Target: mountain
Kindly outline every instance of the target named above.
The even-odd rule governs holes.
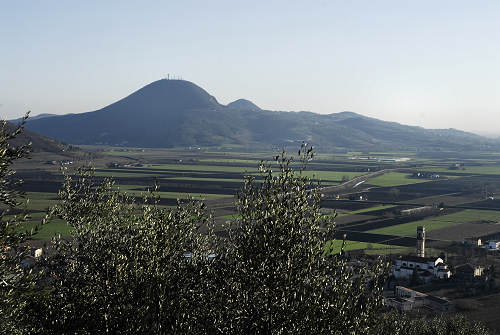
[[[252,102],[248,100],[243,99],[239,99],[235,101],[228,104],[227,107],[232,109],[244,111],[261,111],[261,108],[260,108]]]
[[[44,113],[34,116],[30,116],[29,120],[34,120],[39,119],[46,118],[54,116],[57,116],[57,114]],[[9,120],[9,122],[16,124],[20,123],[21,122],[23,118],[22,117],[20,118]]]
[[[27,126],[31,130],[58,140],[74,144],[101,144],[143,147],[169,147],[233,145],[242,146],[281,146],[302,141],[314,144],[321,151],[356,150],[361,151],[412,150],[434,151],[445,150],[473,151],[482,150],[498,150],[500,142],[457,130],[432,130],[383,121],[350,112],[337,113],[325,115],[308,112],[281,112],[262,110],[250,101],[241,99],[224,106],[203,89],[191,82],[180,80],[158,80],[116,102],[97,111],[78,114],[47,117],[28,121]]]
[[[38,134],[26,129],[24,129],[17,137],[9,141],[11,145],[16,147],[20,146],[25,145],[31,142],[31,148],[33,152],[43,152],[60,153],[64,152],[68,149],[68,145],[59,142],[51,138],[44,136]],[[6,122],[5,127],[6,130],[11,133],[16,129],[16,124],[10,122]]]

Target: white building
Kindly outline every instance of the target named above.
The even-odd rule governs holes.
[[[494,241],[489,241],[488,248],[488,249],[493,250],[499,250],[500,248],[500,242]]]
[[[397,259],[396,259],[393,265],[393,273],[396,279],[407,279],[411,277],[415,270],[424,281],[428,281],[432,278],[447,279],[451,277],[451,272],[448,267],[441,258],[437,257],[403,256]]]

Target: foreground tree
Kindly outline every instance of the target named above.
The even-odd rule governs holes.
[[[15,334],[35,331],[30,325],[26,312],[28,301],[38,294],[34,289],[34,274],[27,270],[22,268],[21,263],[28,254],[27,248],[22,246],[23,242],[32,235],[32,232],[23,232],[22,225],[26,220],[26,216],[21,214],[8,216],[21,204],[20,198],[22,194],[17,188],[21,181],[13,177],[15,173],[11,165],[18,160],[27,156],[30,150],[29,144],[17,147],[12,146],[11,143],[22,131],[27,114],[20,125],[15,127],[2,120],[0,128],[0,245],[0,334]]]
[[[146,195],[142,204],[135,204],[132,198],[120,192],[109,178],[98,184],[87,170],[75,179],[68,176],[60,195],[63,201],[54,208],[51,214],[66,220],[72,229],[70,240],[57,240],[55,256],[49,258],[46,265],[52,278],[56,278],[51,285],[52,291],[48,304],[37,309],[47,311],[41,320],[47,333],[61,332],[87,334],[104,333],[152,333],[156,334],[189,333],[200,329],[199,315],[204,318],[209,306],[206,296],[209,291],[207,285],[208,255],[212,253],[210,241],[212,237],[211,229],[202,233],[199,229],[211,226],[210,217],[203,211],[203,205],[192,202],[172,210],[160,208],[152,195]]]
[[[429,318],[411,318],[405,315],[393,313],[381,314],[377,319],[377,325],[373,330],[373,334],[413,335],[489,335],[488,329],[481,324],[476,322],[472,322],[468,320],[463,316],[459,315],[452,315]]]
[[[344,258],[330,253],[325,250],[332,237],[333,222],[324,220],[320,212],[320,196],[310,179],[301,173],[313,155],[311,148],[302,147],[298,162],[301,166],[298,172],[292,168],[293,161],[283,153],[275,159],[276,172],[268,165],[261,165],[260,170],[263,181],[257,184],[250,176],[238,196],[237,207],[240,218],[231,223],[230,232],[223,254],[222,277],[226,303],[221,309],[221,327],[226,333],[243,334],[269,334],[310,333],[320,334],[347,333],[365,334],[369,332],[375,321],[375,314],[381,302],[379,293],[381,288],[378,281],[383,265],[356,271],[349,269]]]
[[[97,183],[87,171],[76,178],[68,176],[60,194],[62,201],[51,214],[67,221],[72,228],[71,238],[57,241],[55,255],[47,260],[46,266],[52,279],[50,301],[37,309],[47,313],[40,319],[48,333],[58,331],[88,333],[103,332],[148,333],[215,333],[228,334],[257,333],[278,334],[291,332],[329,334],[333,332],[366,334],[373,326],[377,309],[380,303],[378,279],[381,273],[379,267],[356,272],[349,270],[344,258],[325,252],[326,242],[330,240],[333,226],[332,222],[324,222],[319,212],[319,196],[309,179],[291,168],[292,161],[284,153],[275,160],[279,170],[275,174],[269,166],[261,165],[262,183],[256,183],[250,176],[238,196],[237,206],[240,218],[231,223],[228,239],[216,239],[211,230],[211,218],[199,203],[189,202],[173,210],[161,209],[152,197],[146,197],[142,205],[135,204],[131,198],[119,192],[110,179]],[[312,156],[312,150],[304,147],[299,154],[303,169]]]

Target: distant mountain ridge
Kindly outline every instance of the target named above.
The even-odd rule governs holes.
[[[325,115],[308,112],[281,112],[262,110],[251,101],[240,99],[224,106],[202,88],[188,81],[163,79],[149,84],[126,97],[99,110],[85,113],[39,118],[28,121],[27,128],[42,134],[71,144],[100,144],[141,147],[169,147],[234,145],[241,146],[284,146],[303,141],[316,145],[320,151],[357,150],[367,151],[384,150],[457,150],[461,151],[476,150],[494,150],[500,148],[499,141],[456,130],[435,130],[403,125],[367,117],[351,112],[344,112]]]
[[[38,134],[26,129],[24,129],[17,137],[9,141],[10,145],[17,147],[31,143],[31,150],[35,152],[45,152],[60,153],[64,152],[68,149],[68,145],[59,142],[51,138]],[[11,133],[15,131],[17,124],[11,122],[7,122],[5,126],[6,130]]]
[[[33,120],[45,118],[55,116],[57,116],[57,114],[44,113],[34,116],[30,116],[30,120]],[[13,119],[8,121],[15,124],[17,124],[21,122],[23,118],[21,117],[22,118]]]
[[[239,99],[237,100],[232,102],[227,105],[228,108],[236,109],[237,110],[255,111],[259,111],[262,109],[256,105],[252,102],[248,100],[244,99]]]

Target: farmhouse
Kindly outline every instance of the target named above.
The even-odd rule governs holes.
[[[410,256],[401,256],[400,258],[396,259],[393,265],[393,273],[396,279],[408,279],[412,276],[414,271],[417,271],[420,278],[427,282],[433,278],[446,279],[451,278],[451,272],[448,267],[440,257],[421,257],[408,255]]]

